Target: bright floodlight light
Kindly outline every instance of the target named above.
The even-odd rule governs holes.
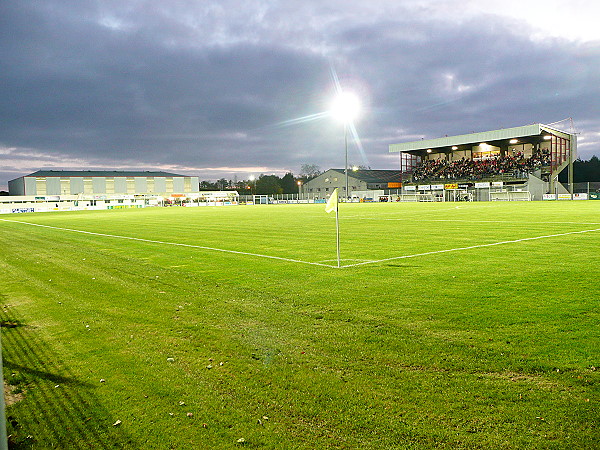
[[[358,114],[360,107],[360,103],[357,96],[348,92],[341,92],[336,98],[332,106],[331,112],[337,119],[345,123],[351,122]]]

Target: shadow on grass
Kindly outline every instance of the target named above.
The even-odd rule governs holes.
[[[387,267],[408,268],[419,268],[422,266],[409,264],[393,263],[388,263],[384,265]]]
[[[17,326],[2,327],[2,350],[6,380],[19,379],[18,389],[24,391],[24,399],[6,408],[9,449],[40,448],[61,448],[70,449],[97,448],[102,449],[131,447],[132,443],[122,428],[113,427],[114,419],[101,405],[93,392],[94,386],[75,377],[48,344],[42,339],[36,328],[27,326],[25,321],[18,317],[14,307],[4,307],[0,312],[0,323],[20,324]]]

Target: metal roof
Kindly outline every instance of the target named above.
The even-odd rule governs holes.
[[[368,183],[387,182],[397,182],[401,181],[402,172],[399,170],[373,170],[361,169],[355,170],[349,169],[348,173],[349,177],[352,177]],[[329,169],[335,171],[343,175],[344,175],[344,169]]]
[[[40,170],[23,177],[103,177],[183,177],[183,175],[176,174],[160,171],[72,171],[50,170]]]
[[[389,145],[389,152],[408,152],[418,150],[431,149],[472,144],[478,144],[482,142],[488,142],[507,140],[518,138],[540,136],[542,132],[546,132],[569,139],[571,135],[563,131],[558,130],[547,125],[538,123],[529,125],[490,131],[460,135],[426,140],[422,140],[403,143],[393,144]]]

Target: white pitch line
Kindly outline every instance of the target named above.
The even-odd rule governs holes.
[[[599,229],[594,229],[570,232],[551,235],[538,236],[507,241],[504,241],[486,244],[475,245],[471,246],[427,252],[417,254],[407,255],[376,260],[341,266],[341,268],[355,267],[370,264],[374,264],[389,261],[416,257],[437,254],[479,248],[508,244],[541,239],[557,237],[569,235],[600,231],[600,227]]]
[[[523,221],[490,220],[477,220],[455,219],[436,219],[418,218],[419,222],[447,222],[470,223],[502,223],[513,224],[511,223],[523,224]],[[588,225],[600,225],[600,222],[585,222],[563,221],[555,221],[535,222],[527,221],[526,224],[538,224],[545,225],[549,224]],[[393,221],[401,221],[406,222],[410,219],[404,218],[384,218],[368,217],[355,216],[351,217],[361,220]]]
[[[79,230],[32,223],[6,219],[0,219],[0,221],[16,223],[52,229],[106,237],[144,242],[157,244],[168,245],[207,250],[225,253],[237,254],[283,261],[332,268],[339,268],[335,266],[316,262],[311,262],[281,257],[231,250],[215,248],[204,246],[180,243],[161,241],[125,236],[100,233]]]
[[[599,232],[600,228],[547,235],[483,244],[449,249],[439,250],[421,253],[394,257],[377,260],[369,260],[358,263],[345,265],[338,267],[332,265],[315,262],[310,262],[288,258],[245,252],[215,248],[204,246],[145,239],[126,236],[115,235],[85,231],[26,222],[6,219],[0,219],[2,221],[28,225],[92,235],[137,241],[151,243],[201,249],[220,252],[258,257],[302,264],[313,265],[331,268],[340,269],[384,262],[395,260],[452,252],[521,242],[549,238],[592,232]]]

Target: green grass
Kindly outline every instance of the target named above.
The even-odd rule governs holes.
[[[0,221],[0,301],[2,305],[2,339],[5,377],[25,398],[7,408],[8,428],[14,448],[345,448],[496,448],[500,449],[593,448],[598,443],[599,397],[600,201],[447,204],[340,204],[342,265],[367,264],[336,269],[335,235],[335,215],[324,213],[324,205],[285,205],[209,208],[179,208],[11,215],[3,219],[163,242],[131,240]],[[285,258],[293,261],[199,248],[204,247]]]

